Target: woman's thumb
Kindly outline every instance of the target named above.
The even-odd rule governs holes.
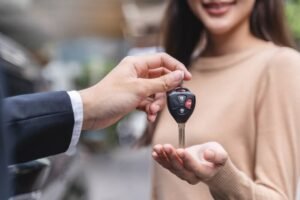
[[[226,162],[228,158],[228,156],[226,152],[211,150],[213,149],[208,149],[204,151],[204,159],[218,166],[222,166],[225,165]]]

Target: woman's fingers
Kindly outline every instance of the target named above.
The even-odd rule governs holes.
[[[212,177],[218,172],[220,167],[224,165],[226,162],[228,157],[226,152],[223,148],[222,146],[217,143],[213,142],[209,142],[211,143],[207,143],[200,145],[196,145],[183,150],[178,149],[177,152],[178,156],[182,159],[183,163],[183,165],[186,169],[191,171],[198,177],[203,181],[209,180]]]
[[[182,179],[185,180],[191,184],[195,184],[201,181],[207,181],[211,179],[219,170],[226,162],[228,158],[227,154],[223,147],[219,144],[214,142],[207,143],[193,146],[186,149],[178,149],[176,150],[173,146],[168,144],[164,145],[155,145],[154,150],[153,156],[156,161],[163,166]]]
[[[175,171],[179,171],[183,169],[182,162],[182,160],[177,156],[176,151],[173,146],[169,144],[165,144],[164,146],[163,144],[163,149],[166,154],[167,158],[168,156],[168,160],[169,160],[172,167]]]
[[[168,159],[168,158],[163,150],[163,146],[159,144],[153,147],[153,151],[152,155],[155,160],[161,165],[166,168],[169,169],[171,168],[171,165]]]
[[[191,184],[195,184],[199,182],[199,179],[191,172],[185,169],[183,165],[183,162],[178,155],[177,156],[176,150],[172,145],[166,144],[167,145],[163,145],[164,150],[170,162],[172,168],[169,170],[180,178],[187,181],[187,182]]]
[[[202,181],[207,179],[211,170],[212,165],[211,167],[208,163],[204,163],[199,160],[201,159],[196,158],[190,154],[190,153],[183,149],[178,149],[177,152],[178,156],[182,159],[184,168],[189,171],[193,173],[196,177]]]

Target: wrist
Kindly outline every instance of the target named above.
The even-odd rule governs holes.
[[[83,107],[83,119],[82,130],[88,130],[92,129],[95,119],[94,121],[93,119],[91,110],[93,109],[92,107],[93,103],[91,102],[93,98],[93,97],[90,96],[93,94],[90,90],[92,89],[90,88],[86,88],[88,89],[81,90],[79,91],[79,95],[81,96]]]
[[[240,170],[236,168],[232,161],[228,158],[224,166],[220,169],[218,173],[210,179],[204,182],[208,185],[208,186],[211,193],[215,198],[222,198],[227,197],[231,195],[235,195],[237,199],[243,199],[239,196],[245,191],[243,189],[247,188],[248,184],[247,181],[246,174],[240,172]]]
[[[225,181],[232,176],[232,173],[234,173],[234,167],[230,159],[228,159],[224,165],[225,166],[220,167],[220,168],[216,174],[204,182],[209,186],[212,186],[219,185],[220,182],[224,182]]]

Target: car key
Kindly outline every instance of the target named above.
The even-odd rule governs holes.
[[[185,124],[193,112],[195,107],[196,101],[195,95],[188,90],[188,89],[180,87],[177,88],[167,93],[167,102],[168,108],[170,113],[178,124],[179,134],[179,147],[184,149],[185,145]]]

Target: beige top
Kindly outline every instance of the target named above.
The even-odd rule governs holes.
[[[211,58],[201,58],[195,61],[191,69],[193,76],[192,81],[186,83],[186,87],[196,94],[197,100],[195,111],[186,125],[186,142],[187,146],[213,141],[219,142],[229,154],[230,159],[225,166],[208,185],[201,183],[194,186],[190,185],[156,164],[154,165],[153,190],[153,200],[206,200],[213,199],[256,200],[295,200],[296,184],[300,169],[300,54],[294,50],[276,46],[270,43],[262,47],[256,48],[234,54]],[[178,135],[177,124],[165,108],[162,114],[155,133],[153,144],[163,144],[168,143],[178,146]]]

